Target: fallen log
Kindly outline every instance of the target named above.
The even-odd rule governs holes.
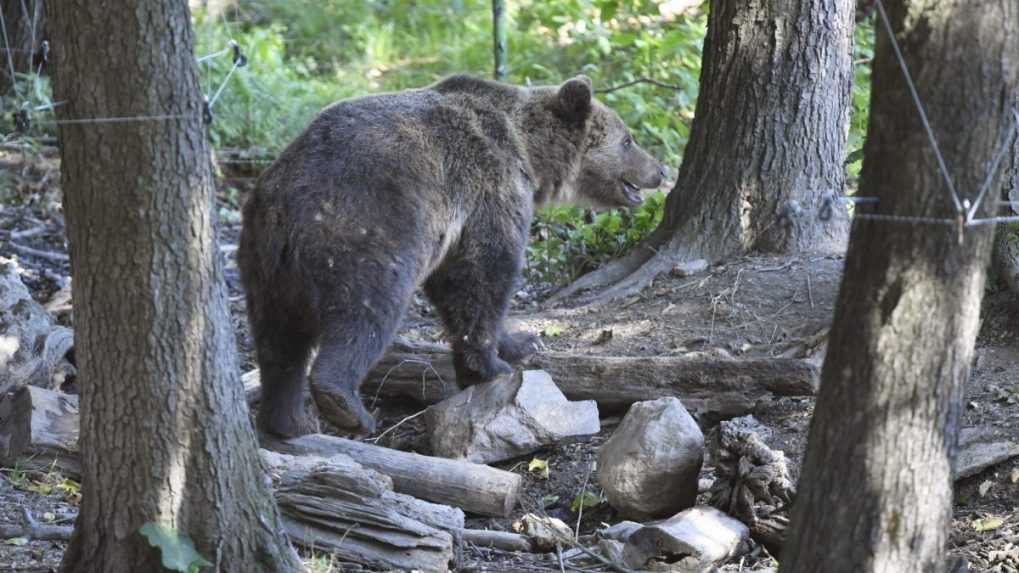
[[[594,400],[602,410],[622,409],[636,402],[672,396],[681,399],[685,407],[704,425],[750,413],[759,401],[770,396],[810,396],[815,394],[819,383],[819,367],[805,360],[790,358],[757,358],[739,359],[672,356],[645,357],[596,356],[546,351],[524,361],[523,368],[545,370],[570,401]],[[405,397],[427,404],[437,403],[459,392],[449,349],[444,345],[416,342],[401,338],[394,342],[386,355],[370,373],[361,389],[370,409],[379,397]],[[245,374],[245,388],[250,402],[257,401],[260,394],[257,370]]]
[[[326,458],[315,456],[288,456],[262,450],[262,457],[273,477],[275,496],[285,529],[293,542],[302,546],[332,553],[342,561],[349,561],[375,568],[445,572],[454,558],[454,535],[463,529],[464,517],[462,511],[412,498],[392,491],[392,480],[383,474],[363,467],[345,454]]]
[[[37,471],[57,470],[68,477],[77,479],[81,472],[78,451],[78,397],[33,386],[23,386],[19,390],[0,399],[0,466],[12,467],[16,464],[22,469]]]
[[[414,497],[460,508],[468,512],[481,515],[507,517],[516,505],[522,482],[520,475],[479,464],[415,454],[322,434],[312,434],[284,441],[263,440],[263,447],[287,454],[329,456],[342,453],[349,456],[365,467],[375,470],[392,478],[394,490]]]

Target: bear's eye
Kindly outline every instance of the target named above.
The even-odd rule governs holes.
[[[633,144],[633,137],[628,135],[624,140],[623,143],[624,148],[628,148],[632,146]]]

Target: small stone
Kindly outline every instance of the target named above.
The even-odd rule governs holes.
[[[697,259],[695,260],[682,262],[675,265],[671,270],[670,274],[675,277],[682,278],[705,271],[709,266],[707,261],[703,259]]]
[[[704,456],[704,436],[694,420],[676,397],[634,403],[612,436],[600,449],[598,461],[599,481],[611,506],[624,515],[638,519],[657,518],[672,515],[694,505],[698,489],[698,479]]]
[[[627,566],[636,569],[683,573],[706,573],[721,563],[746,552],[749,548],[749,531],[747,526],[712,507],[698,506],[684,511],[671,518],[655,524],[646,526],[631,535],[625,545],[624,556]]]
[[[518,457],[535,451],[550,444],[562,442],[599,433],[600,425],[597,406],[594,401],[569,402],[545,371],[531,370],[505,376],[490,382],[470,387],[440,403],[429,407],[425,414],[433,455],[479,463],[490,463]]]
[[[511,525],[514,531],[530,538],[535,548],[541,552],[548,552],[555,551],[557,544],[561,547],[568,541],[573,539],[573,532],[561,519],[531,514],[526,514]]]

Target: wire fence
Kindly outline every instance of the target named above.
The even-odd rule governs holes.
[[[877,14],[902,74],[914,106],[936,160],[938,172],[954,209],[954,215],[942,217],[923,216],[895,213],[860,212],[855,208],[852,215],[854,219],[894,224],[941,226],[956,227],[961,236],[965,229],[986,225],[1019,221],[1019,215],[993,216],[979,218],[977,215],[1000,170],[1002,161],[1019,137],[1019,110],[1013,109],[1011,124],[993,157],[986,175],[972,202],[962,196],[956,186],[900,46],[895,36],[891,21],[882,0],[874,0]],[[162,114],[34,120],[33,113],[52,110],[69,102],[64,101],[36,103],[26,99],[11,113],[16,133],[3,137],[27,133],[33,124],[50,125],[71,125],[169,121],[187,118],[191,114]],[[248,59],[237,42],[230,38],[222,49],[195,58],[196,65],[207,64],[219,57],[232,56],[232,65],[214,90],[210,89],[206,94],[202,111],[202,120],[208,125],[213,119],[213,110],[235,73],[248,65]],[[7,24],[0,10],[0,32],[11,82],[10,90],[17,97],[15,86],[16,71],[12,53],[25,50],[10,47]],[[37,68],[29,63],[28,75],[39,75],[48,61],[50,47],[48,41],[43,41],[37,51],[33,49],[33,59],[40,62]],[[217,161],[225,164],[248,165],[268,165],[274,161],[270,158],[228,158]],[[878,197],[847,197],[836,194],[845,200],[856,205],[872,205],[876,209],[881,207]],[[834,208],[830,197],[824,200],[818,211],[818,218],[823,221],[831,220]],[[35,47],[36,34],[35,19],[31,17],[24,0],[20,1],[25,18],[32,23],[31,46]],[[996,206],[1016,207],[1012,202],[995,201]],[[224,16],[225,30],[229,33],[230,27]]]

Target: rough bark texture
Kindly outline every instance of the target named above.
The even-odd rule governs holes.
[[[17,74],[27,74],[40,72],[38,57],[41,44],[45,37],[42,0],[8,0],[1,4],[6,38],[0,37],[0,90],[0,96],[12,95],[11,91],[14,85],[14,80],[11,75],[11,68]],[[10,60],[6,57],[9,52]]]
[[[595,299],[605,301],[633,294],[678,262],[696,259],[716,260],[751,250],[782,253],[840,250],[845,246],[847,213],[842,202],[850,86],[854,5],[852,0],[785,2],[769,0],[725,0],[712,2],[703,54],[699,100],[677,183],[666,201],[664,219],[650,238],[627,256],[583,278],[557,296],[566,297],[578,290],[613,285]],[[829,221],[820,220],[827,203],[831,208]]]
[[[158,554],[137,531],[147,521],[171,526],[192,538],[200,552],[221,570],[253,572],[296,570],[300,565],[283,532],[280,519],[265,482],[237,370],[235,348],[212,217],[212,179],[186,1],[118,0],[69,0],[47,4],[56,66],[54,98],[68,103],[58,109],[58,119],[169,115],[171,120],[60,124],[63,192],[72,261],[76,348],[80,387],[83,500],[73,540],[64,557],[62,571],[160,571]]]
[[[788,572],[941,572],[951,516],[952,468],[961,413],[962,387],[968,379],[993,227],[968,227],[962,245],[953,226],[898,223],[860,219],[855,221],[802,476],[782,565]],[[1009,126],[1017,79],[1016,56],[1019,52],[1019,5],[1013,0],[908,0],[887,3],[893,26],[955,181],[964,196],[974,197]],[[874,62],[871,111],[860,194],[879,197],[879,204],[867,212],[913,216],[952,217],[955,212],[886,34],[880,30]],[[999,197],[1001,174],[988,197]]]

